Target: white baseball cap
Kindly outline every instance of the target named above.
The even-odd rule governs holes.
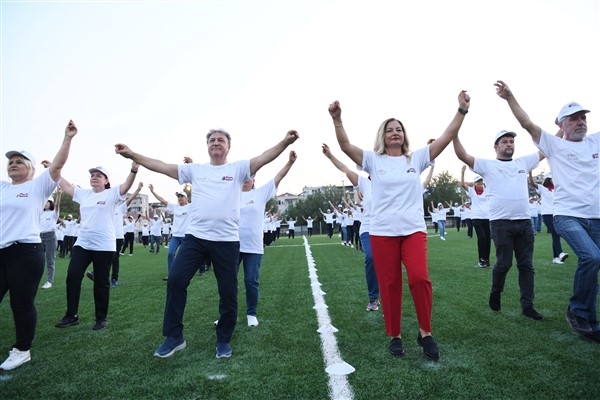
[[[20,156],[27,159],[33,163],[35,165],[36,163],[35,158],[29,152],[25,150],[17,151],[13,150],[6,153],[6,157],[9,159],[15,156]]]
[[[552,176],[551,172],[547,172],[544,176],[544,179],[548,179],[550,178],[551,180]]]
[[[109,179],[109,175],[108,170],[101,166],[97,166],[99,167],[96,167],[89,169],[89,172],[90,174],[96,171],[100,172],[105,175],[107,179]]]
[[[473,181],[471,182],[475,183],[480,180],[484,180],[483,179],[481,176],[477,175],[473,178]]]
[[[495,135],[494,144],[497,144],[498,140],[503,137],[506,136],[512,136],[513,138],[517,135],[514,132],[505,130],[502,130]]]
[[[182,196],[187,197],[186,193],[181,191],[177,191],[179,192],[176,192],[176,196]]]
[[[562,107],[558,115],[557,120],[558,123],[562,122],[566,117],[576,113],[578,112],[582,112],[586,113],[591,112],[588,110],[583,108],[579,103],[573,102],[569,102]]]

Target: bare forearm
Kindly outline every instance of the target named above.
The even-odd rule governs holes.
[[[65,136],[62,143],[49,168],[49,172],[54,181],[56,181],[60,178],[62,169],[67,161],[70,150],[70,148],[73,137]]]

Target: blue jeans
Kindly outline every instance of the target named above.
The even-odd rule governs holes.
[[[168,267],[168,274],[170,274],[172,267],[172,265],[176,255],[178,249],[182,243],[184,237],[180,237],[172,236],[169,244],[167,261]]]
[[[600,326],[597,317],[598,275],[600,267],[600,219],[588,219],[558,215],[554,215],[554,225],[558,234],[563,237],[579,258],[577,268],[574,275],[573,292],[570,302],[570,310],[576,315],[586,319],[594,330],[600,330]]]
[[[521,307],[525,308],[533,306],[534,293],[534,270],[532,261],[534,246],[534,233],[530,219],[525,220],[490,220],[491,236],[496,248],[496,263],[494,266],[492,274],[492,287],[491,291],[494,293],[502,293],[507,273],[511,267],[513,258],[513,251],[516,261],[519,274],[518,279],[520,290],[520,299]]]
[[[159,253],[162,241],[162,235],[150,235],[150,251],[154,252],[154,243],[156,243],[156,253]]]
[[[380,297],[379,288],[378,282],[374,266],[371,249],[370,236],[368,232],[363,232],[360,236],[362,247],[365,254],[365,273],[368,292],[369,299],[374,299]]]
[[[263,254],[245,253],[240,253],[239,261],[243,263],[245,288],[246,292],[246,315],[256,316],[256,311],[259,294],[259,271]]]
[[[167,337],[183,337],[183,317],[187,301],[187,289],[192,278],[201,265],[210,259],[216,280],[219,294],[219,322],[216,329],[217,343],[229,343],[236,325],[238,304],[237,300],[238,286],[237,276],[239,265],[239,242],[209,241],[187,234],[174,261],[167,283],[167,290],[163,326],[163,335]]]
[[[342,240],[344,243],[348,242],[348,234],[347,227],[343,226],[341,227],[342,235]]]
[[[445,237],[445,225],[446,221],[444,220],[439,220],[437,222],[439,229],[440,233],[440,237]]]

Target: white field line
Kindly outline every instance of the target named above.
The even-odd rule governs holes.
[[[336,329],[332,326],[325,302],[323,297],[324,293],[321,289],[321,285],[318,280],[317,271],[307,238],[304,236],[304,242],[313,297],[319,326],[323,357],[329,379],[328,383],[331,400],[340,400],[344,399],[351,400],[355,397],[347,379],[346,373],[337,374],[333,374],[329,371],[336,370],[353,372],[354,368],[344,362],[339,352],[335,335]]]

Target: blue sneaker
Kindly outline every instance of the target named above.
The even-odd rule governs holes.
[[[158,347],[154,354],[157,357],[164,358],[172,356],[175,352],[183,349],[186,347],[186,343],[183,337],[176,338],[174,337],[167,337],[163,343]]]
[[[217,342],[216,349],[216,358],[227,358],[231,357],[232,353],[232,351],[231,347],[229,343],[221,343]]]

